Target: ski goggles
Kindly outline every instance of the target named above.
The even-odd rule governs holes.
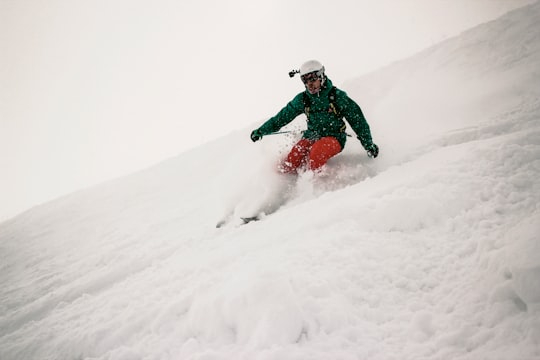
[[[304,84],[306,84],[309,82],[313,82],[319,80],[320,78],[317,74],[316,72],[312,72],[301,76],[301,79]]]

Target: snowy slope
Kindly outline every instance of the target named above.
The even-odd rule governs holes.
[[[322,177],[306,173],[294,183],[273,173],[273,165],[294,139],[275,136],[252,145],[248,128],[142,172],[45,204],[0,225],[0,359],[217,359],[540,359],[540,52],[540,2],[476,28],[412,57],[342,86],[363,106],[382,155],[371,161],[356,142],[351,140],[344,152],[330,162]],[[294,195],[279,211],[253,224],[215,229],[214,224],[228,211],[244,214],[289,186]]]

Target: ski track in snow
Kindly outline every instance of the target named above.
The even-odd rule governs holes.
[[[540,2],[479,27],[351,85],[353,98],[368,99],[375,139],[382,146],[379,159],[368,159],[359,145],[350,139],[344,152],[330,161],[324,174],[303,173],[298,179],[285,180],[274,172],[275,153],[287,148],[292,138],[265,138],[261,144],[248,143],[246,132],[237,133],[142,172],[45,204],[0,225],[0,359],[202,359],[540,359],[540,131],[539,52],[538,22]],[[261,203],[280,210],[246,226],[213,227],[222,214],[255,211]],[[226,164],[214,161],[217,154],[229,151],[232,155]],[[428,103],[423,111],[402,107],[406,104]],[[449,92],[426,92],[440,82]],[[285,189],[293,194],[271,203]],[[371,85],[378,98],[363,95]]]

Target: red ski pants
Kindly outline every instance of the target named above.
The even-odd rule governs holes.
[[[336,138],[332,137],[324,137],[318,140],[302,139],[294,145],[287,157],[281,166],[281,170],[286,173],[294,173],[301,167],[307,165],[308,169],[315,170],[325,165],[328,160],[339,153],[342,149],[340,144]]]

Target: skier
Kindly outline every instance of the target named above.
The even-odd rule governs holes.
[[[295,173],[304,168],[315,171],[321,168],[328,160],[342,151],[345,145],[347,134],[345,133],[346,127],[344,117],[357,135],[357,136],[369,157],[377,158],[379,151],[378,146],[373,143],[369,126],[358,104],[343,91],[333,86],[332,82],[325,74],[325,67],[318,60],[311,60],[304,63],[299,70],[294,70],[288,74],[292,77],[298,72],[306,90],[296,96],[277,114],[251,133],[251,139],[254,143],[265,136],[276,132],[303,113],[307,116],[307,130],[303,132],[302,138],[294,145],[285,159],[279,166],[279,170],[284,173]]]

